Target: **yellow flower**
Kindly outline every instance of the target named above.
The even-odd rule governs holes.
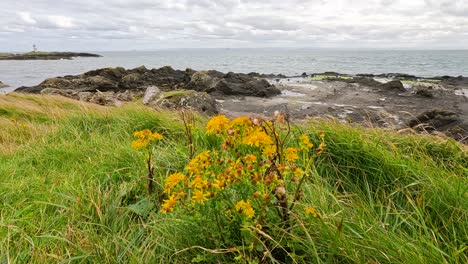
[[[285,151],[285,157],[286,161],[292,162],[296,161],[299,157],[298,154],[299,150],[296,148],[287,148]]]
[[[249,162],[253,162],[253,163],[257,161],[257,157],[255,155],[251,154],[248,155],[244,157],[245,161]]]
[[[177,200],[176,201],[177,196],[176,192],[169,197],[169,199],[165,200],[162,206],[161,211],[164,213],[168,213],[172,211],[176,204]]]
[[[131,146],[135,149],[139,149],[144,148],[148,146],[148,141],[143,140],[139,139],[132,141]]]
[[[232,120],[229,125],[229,128],[242,127],[251,126],[253,124],[250,118],[243,116],[242,117],[238,117]]]
[[[303,176],[304,172],[301,168],[297,168],[294,172],[294,176],[298,178],[301,178]]]
[[[152,141],[162,140],[163,138],[164,137],[160,134],[156,132],[152,133],[149,137],[149,139]]]
[[[244,213],[245,214],[247,218],[252,218],[255,214],[255,210],[251,207],[250,200],[245,201],[243,200],[242,200],[238,202],[237,203],[235,206],[236,210],[240,213]]]
[[[214,187],[218,189],[222,189],[221,190],[225,189],[226,185],[226,184],[225,180],[219,180],[217,178],[213,184],[213,188]]]
[[[274,143],[273,142],[270,136],[265,133],[262,129],[258,128],[257,128],[246,136],[244,139],[243,143],[247,145],[259,147],[262,146],[272,145]]]
[[[265,146],[262,152],[263,156],[268,157],[272,157],[276,152],[276,146],[274,145],[267,145],[269,146]]]
[[[199,176],[196,176],[194,180],[190,183],[190,186],[193,188],[202,188],[204,182],[202,177],[200,176],[202,175],[197,175]]]
[[[222,115],[220,115],[213,117],[207,124],[207,133],[210,134],[221,134],[226,128],[228,124],[229,120],[226,116]]]
[[[321,217],[320,213],[313,208],[311,207],[309,207],[305,209],[306,215],[311,215],[316,218],[319,219],[321,219]]]
[[[136,140],[132,141],[132,148],[139,149],[144,148],[150,145],[151,143],[156,142],[163,139],[162,135],[156,132],[152,133],[149,129],[144,129],[146,130],[136,131],[132,135],[137,138]]]
[[[186,170],[192,175],[201,171],[205,169],[211,165],[210,162],[211,156],[217,155],[216,151],[212,153],[208,150],[199,154],[189,162],[190,163],[186,166]]]
[[[308,135],[304,134],[303,136],[302,134],[299,138],[301,141],[301,149],[305,149],[309,148],[309,149],[313,147],[313,144],[311,143],[309,138]]]
[[[164,191],[167,192],[169,191],[176,186],[179,182],[186,181],[187,179],[187,177],[181,173],[175,173],[166,178],[165,183]]]
[[[195,191],[192,197],[192,201],[200,203],[202,203],[203,205],[204,201],[209,200],[206,198],[207,194],[204,194],[202,191],[198,190],[196,191]]]

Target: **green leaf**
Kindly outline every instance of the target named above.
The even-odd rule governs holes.
[[[129,205],[127,208],[134,213],[142,217],[146,217],[154,207],[154,205],[151,201],[146,198],[143,199],[134,204]]]

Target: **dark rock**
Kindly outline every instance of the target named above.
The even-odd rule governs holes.
[[[433,91],[432,93],[433,87],[431,86],[428,87],[424,86],[420,86],[415,88],[415,94],[420,96],[429,98],[433,98],[434,96]]]
[[[406,90],[401,81],[397,80],[394,80],[380,85],[380,87],[382,90],[386,90],[393,91],[391,90],[405,92]]]
[[[142,74],[141,74],[137,72],[135,72],[127,74],[121,78],[119,84],[118,82],[118,86],[122,89],[137,89],[145,84],[147,82],[142,78]]]
[[[40,94],[45,95],[58,95],[67,97],[71,97],[69,93],[65,90],[53,88],[47,88],[40,91]]]
[[[16,90],[17,92],[34,93],[39,93],[44,89],[55,89],[66,90],[66,94],[70,96],[72,91],[75,91],[74,97],[78,99],[78,93],[83,92],[112,92],[120,94],[125,91],[130,91],[143,93],[146,88],[152,86],[156,86],[163,91],[186,89],[209,93],[216,92],[228,94],[232,94],[256,96],[268,96],[280,94],[280,91],[272,86],[265,80],[258,79],[250,75],[230,72],[226,74],[215,70],[199,72],[189,69],[184,71],[176,70],[168,66],[157,69],[147,69],[144,65],[134,69],[126,70],[120,67],[114,68],[106,68],[89,71],[80,75],[51,78],[47,79],[38,85],[31,87],[22,87]],[[101,96],[94,101],[107,103],[106,99]],[[54,94],[59,94],[55,90]]]
[[[376,77],[375,76],[374,74],[358,74],[355,76],[359,77],[372,78]]]
[[[442,80],[443,85],[444,84],[456,86],[468,86],[468,77],[459,76],[457,77],[452,77]]]
[[[276,95],[281,94],[281,91],[273,86],[267,81],[264,79],[253,80],[245,82],[242,82],[243,78],[244,77],[240,76],[233,78],[233,76],[229,76],[229,78],[224,79],[219,82],[216,87],[216,91],[228,95],[242,95],[251,96],[268,97]]]
[[[433,109],[434,110],[427,111],[421,114],[414,119],[413,119],[408,122],[408,126],[413,128],[419,131],[421,130],[430,131],[443,131],[458,125],[462,123],[461,118],[454,112],[449,110]]]
[[[196,73],[196,71],[190,68],[187,68],[184,73],[184,77],[183,82],[186,84],[188,84],[191,80],[192,75]]]
[[[418,77],[413,75],[400,73],[385,73],[387,74],[382,74],[376,75],[376,77],[389,78],[401,80],[417,80],[418,78]]]
[[[306,77],[309,75],[305,72],[304,73],[303,72],[301,76],[305,78]]]
[[[126,70],[122,67],[118,67],[116,68],[104,68],[91,71],[89,71],[83,74],[83,77],[102,76],[110,80],[117,81],[121,79],[126,73]],[[67,76],[64,78],[68,77],[69,78],[74,76]]]
[[[216,78],[225,78],[225,77],[226,73],[225,75],[223,72],[221,72],[214,70],[210,70],[206,72],[209,76]]]
[[[326,75],[337,76],[337,77],[340,76],[344,75],[336,72],[328,71],[323,73],[318,75]]]
[[[135,72],[141,74],[143,74],[149,71],[143,64],[142,66],[135,68],[132,70],[131,71],[131,72]],[[156,70],[157,71],[153,73],[157,73],[158,70],[161,70],[161,72],[173,71],[173,69],[169,66],[165,66],[160,69]]]
[[[345,81],[349,83],[356,83],[364,86],[371,87],[379,87],[383,84],[377,81],[372,78],[364,77],[354,77],[356,78],[341,80],[344,81]]]
[[[71,87],[67,87],[66,89],[70,89],[82,91],[102,91],[100,92],[108,91],[112,91],[117,89],[118,87],[117,83],[114,81],[102,76],[91,76],[93,77],[88,77],[83,79],[73,80],[71,82]]]
[[[252,72],[247,74],[251,77],[259,78],[274,79],[280,79],[287,78],[287,76],[283,74],[261,74],[256,72]]]
[[[233,83],[244,83],[252,80],[254,79],[250,76],[246,74],[230,72],[228,72],[228,73],[223,76],[225,77],[223,77],[226,82]]]
[[[186,89],[195,90],[195,91],[211,93],[215,92],[220,94],[233,95],[237,95],[256,96],[265,97],[280,94],[280,91],[272,86],[269,82],[264,79],[258,79],[248,74],[235,73],[231,72],[226,74],[216,71],[200,71],[202,72],[197,72],[191,76],[191,81],[186,85]]]
[[[217,73],[212,72],[211,74],[208,72],[201,71],[193,74],[190,81],[187,85],[187,89],[189,89],[201,92],[205,92],[210,93],[215,91],[217,86],[224,74],[222,76],[217,74]]]
[[[15,89],[15,92],[22,93],[40,94],[40,93],[43,88],[39,86],[34,86],[30,87],[24,86],[18,87],[20,88]]]

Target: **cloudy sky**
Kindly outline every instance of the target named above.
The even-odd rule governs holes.
[[[40,50],[86,50],[93,51],[116,50],[150,50],[167,48],[264,47],[356,48],[448,49],[468,49],[468,0],[263,0],[1,0],[0,17],[0,51],[21,51],[30,50],[33,43],[37,44]]]

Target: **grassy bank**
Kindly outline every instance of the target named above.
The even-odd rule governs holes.
[[[11,94],[0,99],[0,260],[12,263],[76,263],[187,263],[192,261],[222,263],[256,261],[248,249],[230,250],[232,245],[220,239],[219,226],[199,215],[180,212],[161,214],[158,208],[158,194],[148,195],[146,187],[146,174],[143,154],[131,148],[132,134],[135,130],[150,129],[164,135],[165,139],[155,154],[157,183],[161,190],[162,180],[169,174],[183,169],[189,155],[183,135],[183,126],[176,113],[156,112],[136,104],[131,104],[117,108],[106,108],[58,97]],[[468,221],[467,177],[468,159],[466,147],[453,141],[415,135],[399,135],[390,131],[362,129],[329,121],[313,121],[300,125],[303,131],[325,131],[327,148],[316,162],[317,174],[307,180],[302,202],[304,207],[311,206],[321,214],[320,220],[297,211],[293,215],[296,220],[293,226],[273,228],[266,234],[271,245],[277,250],[290,253],[287,259],[291,263],[467,263]],[[208,148],[212,142],[203,130],[207,120],[199,118],[194,139],[198,149]],[[226,227],[227,232],[237,232]]]

